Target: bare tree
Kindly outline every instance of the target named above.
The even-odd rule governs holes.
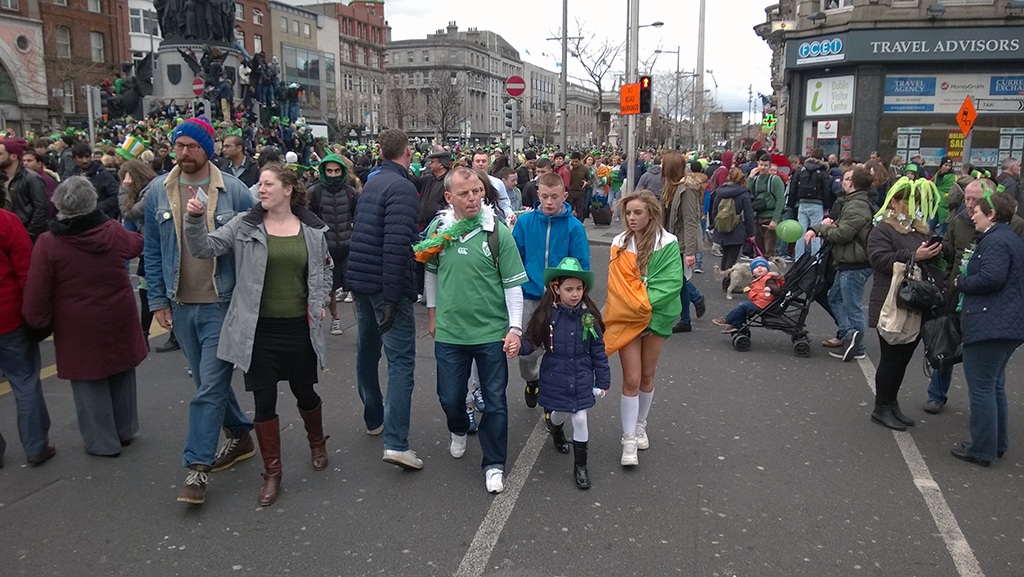
[[[548,109],[532,110],[527,122],[528,130],[535,139],[546,145],[553,136],[557,128],[557,118],[554,110]]]
[[[443,69],[432,71],[428,82],[430,89],[427,95],[427,100],[425,110],[426,121],[433,127],[441,140],[447,140],[449,135],[457,132],[459,124],[465,117],[465,106],[464,97],[466,90],[465,78],[453,70]]]
[[[609,127],[607,123],[603,121],[604,88],[603,83],[625,48],[625,41],[614,41],[606,37],[601,39],[585,31],[585,22],[577,16],[575,20],[576,32],[569,40],[569,55],[580,63],[586,74],[585,78],[574,77],[575,80],[593,85],[599,95],[595,112],[598,129],[597,141],[603,144],[607,138]]]
[[[401,87],[400,74],[394,73],[387,76],[385,90],[385,100],[388,113],[390,126],[405,130],[407,120],[414,115],[416,99],[416,90]]]

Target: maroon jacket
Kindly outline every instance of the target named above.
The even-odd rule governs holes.
[[[32,248],[32,244],[28,234],[20,219],[14,213],[0,209],[0,335],[7,334],[15,330],[23,324],[21,309]]]
[[[50,223],[50,231],[40,235],[33,251],[26,284],[23,312],[26,323],[35,327],[53,326],[58,377],[67,380],[97,380],[134,368],[145,359],[147,352],[137,307],[125,261],[140,256],[144,240],[138,233],[127,231],[121,224],[98,211],[89,214],[68,220],[55,220]]]

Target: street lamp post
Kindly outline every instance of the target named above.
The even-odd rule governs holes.
[[[676,62],[676,68],[674,80],[674,102],[671,132],[671,144],[670,148],[675,149],[677,146],[676,141],[677,127],[679,120],[680,92],[679,82],[680,74],[680,57],[681,47],[677,46],[677,51],[657,50],[656,53],[675,53],[677,57]]]
[[[664,23],[659,21],[651,24],[642,26],[638,24],[639,14],[639,0],[630,0],[628,14],[626,75],[628,84],[634,84],[638,82],[638,32],[640,27],[661,27]],[[627,176],[624,183],[626,194],[633,192],[636,167],[636,140],[637,114],[629,114],[627,118],[627,127],[625,137],[625,142],[627,158]]]
[[[697,149],[699,150],[703,147],[704,133],[703,125],[704,121],[703,79],[704,71],[705,21],[705,0],[700,0],[699,7],[699,24],[696,71],[695,108],[695,117],[697,129]]]

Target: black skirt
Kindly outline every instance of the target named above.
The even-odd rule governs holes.
[[[250,391],[262,390],[274,387],[281,381],[312,384],[318,382],[318,360],[311,342],[308,322],[305,317],[291,318],[268,318],[260,317],[255,332],[252,355],[249,369],[244,375],[245,390]]]

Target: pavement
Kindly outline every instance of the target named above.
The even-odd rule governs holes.
[[[877,336],[868,337],[868,359],[847,364],[831,358],[817,343],[833,335],[834,325],[815,304],[808,321],[814,347],[810,358],[796,358],[785,334],[755,329],[750,352],[739,353],[709,320],[725,314],[737,301],[727,301],[711,274],[694,275],[709,308],[691,332],[667,340],[657,369],[655,402],[649,419],[650,450],[641,452],[638,468],[620,467],[619,360],[612,357],[612,391],[589,412],[591,491],[578,491],[572,480],[572,456],[556,453],[543,429],[541,410],[525,407],[517,367],[510,365],[507,491],[495,497],[484,490],[479,443],[471,437],[465,457],[456,461],[447,454],[449,437],[435,392],[435,367],[424,307],[417,306],[419,333],[410,443],[425,463],[423,471],[409,472],[381,462],[382,439],[366,435],[354,378],[355,331],[352,307],[341,304],[346,333],[327,337],[330,367],[319,383],[331,462],[326,471],[313,472],[300,418],[286,386],[280,392],[284,473],[281,498],[271,507],[257,506],[261,467],[258,456],[211,476],[206,505],[196,507],[174,501],[185,475],[180,459],[193,385],[180,352],[149,355],[138,369],[139,436],[116,460],[84,454],[69,384],[49,375],[43,382],[58,455],[40,467],[26,466],[17,438],[13,395],[0,393],[0,429],[9,442],[0,484],[0,576],[343,575],[574,576],[603,575],[768,576],[1024,576],[1024,399],[1018,386],[1024,374],[1020,353],[1008,367],[1011,447],[1006,457],[988,469],[957,461],[948,450],[967,436],[969,411],[962,369],[957,367],[946,411],[934,416],[922,412],[927,384],[920,351],[910,364],[900,398],[905,412],[918,421],[908,432],[893,432],[870,422],[873,371],[878,358]],[[591,258],[598,279],[607,278],[608,249],[594,245]],[[243,408],[251,413],[253,404],[236,372],[234,386]],[[615,233],[587,226],[594,244]],[[44,343],[44,367],[53,364],[52,343]],[[604,302],[604,286],[598,286],[594,300]]]

